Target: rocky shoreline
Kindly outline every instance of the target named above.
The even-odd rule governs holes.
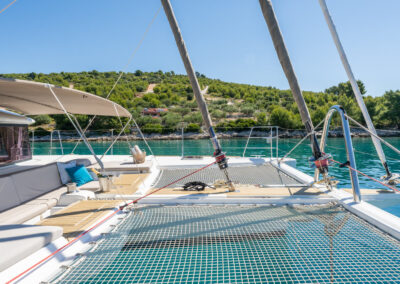
[[[149,140],[180,140],[182,137],[180,131],[175,133],[167,134],[144,134],[145,138]],[[249,136],[250,130],[244,131],[230,131],[221,133],[217,133],[218,138],[222,139],[241,138],[246,138]],[[303,138],[306,134],[306,130],[285,130],[279,129],[278,134],[280,138]],[[89,141],[96,141],[100,142],[105,141],[111,141],[114,139],[110,134],[94,135],[93,134],[87,137]],[[400,137],[400,130],[377,130],[377,134],[381,137]],[[190,139],[194,140],[203,139],[208,139],[209,137],[207,133],[184,133],[184,139]],[[63,141],[76,141],[80,139],[78,134],[63,134],[61,131],[61,137]],[[366,132],[360,129],[352,129],[352,137],[369,137],[370,135]],[[271,133],[267,131],[252,131],[252,137],[269,137]],[[130,140],[141,140],[142,138],[139,134],[133,135],[130,134],[121,136],[119,140],[122,141],[127,138]],[[334,129],[329,132],[329,137],[343,137],[343,133],[341,129]],[[35,142],[50,142],[50,135],[40,136],[41,137],[35,136],[34,138]],[[53,139],[53,142],[58,140],[57,134]],[[323,133],[320,131],[316,133],[319,136]],[[275,137],[275,131],[271,134]]]

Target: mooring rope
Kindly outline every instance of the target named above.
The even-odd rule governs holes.
[[[50,259],[58,253],[62,251],[96,228],[115,215],[123,210],[125,207],[135,203],[159,191],[188,177],[209,167],[217,163],[217,161],[215,161],[186,175],[166,185],[140,197],[126,204],[121,206],[115,211],[88,229],[86,230],[69,242],[61,247],[30,267],[25,270],[10,280],[5,283],[9,284],[18,279],[27,273],[45,262]]]

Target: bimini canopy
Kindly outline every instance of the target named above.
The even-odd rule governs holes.
[[[0,126],[3,125],[29,125],[35,122],[33,119],[29,118],[19,114],[0,109]]]
[[[3,78],[0,78],[0,106],[29,115],[50,114],[64,114],[64,111],[52,93],[50,87],[58,98],[68,113],[75,114],[130,117],[131,115],[125,108],[111,101],[101,97],[85,92],[69,88],[56,86],[49,84],[23,80]]]

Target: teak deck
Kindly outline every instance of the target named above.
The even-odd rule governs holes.
[[[64,238],[71,239],[77,236],[103,216],[113,210],[116,206],[122,202],[118,200],[85,200],[73,204],[59,211],[38,223],[38,225],[51,226],[59,226],[63,228]]]
[[[113,188],[109,189],[111,190],[105,193],[107,193],[123,195],[131,195],[135,193],[139,188],[142,182],[146,179],[149,174],[124,174],[114,179],[113,184]]]

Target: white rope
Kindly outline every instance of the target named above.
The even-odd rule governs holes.
[[[76,119],[76,117],[68,113],[68,112],[53,90],[50,84],[47,84],[46,87],[48,87],[50,91],[53,95],[56,100],[70,121],[84,142],[88,148],[89,150],[96,160],[101,168],[104,169],[104,166],[101,160],[98,158],[90,144],[87,140],[86,136],[85,135],[82,131],[82,129],[80,126],[80,125]],[[71,117],[75,118],[76,124],[74,122],[72,118]]]
[[[391,149],[397,153],[400,154],[400,150],[399,150],[391,144],[380,137],[376,134],[372,132],[367,128],[365,127],[354,119],[352,118],[346,114],[345,115],[346,119],[347,118],[354,123],[364,130],[368,132],[371,135],[379,140]]]
[[[131,116],[129,120],[130,121],[128,121],[119,133],[118,135],[107,149],[100,158],[101,160],[104,157],[113,146],[117,140],[118,140],[121,135],[125,130],[129,123],[131,122],[132,118]]]
[[[304,137],[285,155],[280,159],[279,158],[278,163],[280,163],[292,153],[306,138],[313,134],[315,134],[315,129],[316,129],[326,120],[324,119],[323,119],[315,126],[313,131],[308,133],[305,137]]]

